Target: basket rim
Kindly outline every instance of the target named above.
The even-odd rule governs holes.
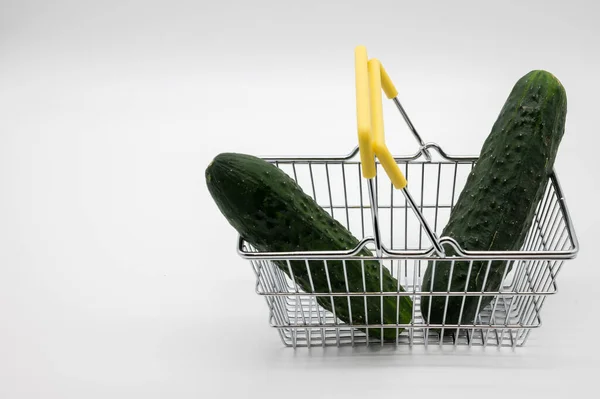
[[[433,246],[423,250],[393,250],[383,245],[381,256],[362,256],[358,255],[366,246],[375,242],[374,237],[365,237],[351,250],[325,251],[252,252],[247,249],[247,243],[238,233],[237,251],[241,258],[255,260],[379,260],[402,259],[435,260],[530,260],[564,260],[573,259],[577,256],[579,249],[579,244],[564,195],[554,168],[549,177],[555,191],[571,245],[570,249],[565,250],[523,251],[475,251],[463,249],[452,237],[442,236],[439,240],[441,244],[453,249],[456,255],[443,257],[437,255]],[[289,162],[304,163],[334,163],[351,161],[360,152],[357,146],[345,156],[317,156],[260,157],[265,161],[273,163],[284,163]],[[448,155],[437,143],[425,143],[415,154],[393,158],[398,162],[406,162],[415,161],[425,157],[424,152],[429,149],[434,149],[444,161],[463,163],[470,163],[478,160],[478,156],[466,156]],[[432,163],[432,160],[425,160],[426,163]]]

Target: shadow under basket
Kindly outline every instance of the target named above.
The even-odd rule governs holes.
[[[443,260],[483,264],[485,275],[502,260],[503,280],[498,291],[432,291],[431,287],[422,287],[423,276],[429,263],[434,267],[440,259],[407,199],[394,190],[389,180],[375,178],[371,187],[361,177],[361,168],[356,149],[345,157],[311,157],[263,158],[286,172],[322,207],[361,240],[356,248],[346,251],[268,253],[258,251],[240,237],[238,241],[238,254],[250,261],[256,276],[256,292],[265,298],[270,314],[270,325],[277,329],[284,344],[293,347],[357,345],[448,345],[516,347],[525,345],[532,330],[541,325],[541,311],[547,297],[557,292],[556,278],[565,260],[574,259],[578,250],[577,239],[555,171],[550,175],[544,195],[537,208],[532,225],[521,249],[517,251],[465,251],[450,237],[440,237],[439,242],[457,254]],[[394,158],[409,182],[416,206],[438,236],[448,220],[456,201],[477,158],[464,156],[449,156],[435,144],[428,143],[414,156]],[[304,292],[275,262],[289,266],[291,261],[323,261],[325,269],[350,261],[363,260],[378,259],[380,268],[387,268],[405,290],[370,292]],[[409,296],[413,302],[412,319],[409,323],[377,324],[344,322],[318,304],[317,299],[334,301],[334,297],[351,298],[366,297]],[[462,297],[463,307],[466,297],[494,297],[477,310],[475,319],[456,323],[428,324],[422,315],[429,311],[421,308],[421,298],[428,295],[446,297],[446,307],[450,297]],[[396,329],[399,333],[394,341],[382,341],[359,330],[364,328],[383,329]],[[378,256],[368,257],[358,255],[363,246],[377,252]],[[423,150],[435,150],[434,160],[424,160]],[[374,230],[380,237],[380,248],[376,248]],[[378,224],[372,223],[374,211],[377,215]],[[371,206],[370,198],[375,198],[375,207]]]

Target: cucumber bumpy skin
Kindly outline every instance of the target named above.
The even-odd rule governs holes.
[[[532,224],[536,207],[544,194],[560,142],[564,132],[567,106],[566,92],[557,78],[547,71],[535,70],[522,77],[514,87],[482,148],[480,156],[470,175],[442,234],[454,238],[464,250],[519,250]],[[461,316],[462,296],[449,296],[445,320],[444,311],[447,297],[423,295],[421,305],[421,311],[425,320],[432,324],[472,324],[475,319],[480,296],[465,296],[464,307]],[[488,261],[474,261],[468,281],[469,261],[461,261],[454,264],[449,291],[499,291],[505,270],[510,265],[505,261],[492,261],[485,287],[483,285]],[[447,292],[451,266],[451,261],[437,261],[434,274],[432,262],[428,264],[422,284],[423,291]],[[493,300],[494,296],[483,296],[479,307],[480,311]],[[447,251],[447,255],[454,255],[453,251]]]
[[[205,175],[208,188],[220,211],[245,240],[261,251],[301,251],[346,250],[355,248],[359,241],[346,228],[333,218],[300,188],[298,184],[280,169],[258,158],[246,154],[224,153],[217,156],[206,170]],[[333,297],[333,307],[331,296],[317,296],[318,303],[324,308],[335,313],[338,318],[348,323],[359,324],[408,324],[412,318],[413,303],[409,296],[383,296],[383,309],[381,305],[381,296],[369,296],[366,304],[363,296],[350,296],[351,316],[349,311],[348,297],[342,296]],[[327,268],[332,292],[371,292],[404,290],[386,268],[382,268],[383,281],[380,281],[380,267],[378,261],[364,261],[364,280],[360,260],[345,261],[348,280],[348,288],[345,283],[343,261],[327,261]],[[305,292],[330,292],[324,261],[312,260],[308,262],[314,286],[313,291],[305,260],[289,261],[295,281]],[[383,340],[395,340],[402,328],[384,328]],[[368,337],[381,339],[381,328],[368,328]],[[287,261],[275,261],[276,265],[289,276]],[[364,249],[360,255],[373,256],[369,250]]]

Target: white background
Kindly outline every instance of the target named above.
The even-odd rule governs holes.
[[[443,395],[564,397],[576,388],[593,389],[598,374],[599,266],[594,256],[598,226],[597,147],[600,56],[598,52],[598,6],[592,1],[417,2],[227,1],[152,2],[2,1],[0,12],[0,398],[48,398],[349,397],[381,394],[426,397]],[[235,252],[236,233],[219,213],[206,189],[203,170],[218,152],[235,151],[260,155],[345,154],[356,145],[353,75],[353,47],[365,43],[371,56],[380,58],[398,86],[403,103],[425,140],[437,142],[450,154],[477,154],[514,82],[531,69],[548,69],[564,83],[569,99],[567,129],[556,164],[582,247],[578,258],[562,267],[558,294],[545,302],[542,328],[533,332],[527,346],[518,350],[360,349],[286,349],[268,323],[265,301],[254,293],[253,271]],[[417,147],[390,102],[385,104],[386,132],[391,147],[396,154],[413,153]]]

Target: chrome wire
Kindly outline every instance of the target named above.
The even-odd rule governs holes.
[[[238,237],[238,254],[250,261],[256,277],[256,293],[265,298],[268,306],[270,325],[277,329],[284,345],[294,347],[388,344],[364,333],[361,329],[390,329],[403,330],[391,344],[398,345],[449,345],[519,347],[526,343],[532,330],[541,326],[541,310],[547,298],[557,292],[556,278],[565,261],[576,256],[579,246],[563,193],[555,173],[549,176],[548,183],[522,247],[514,251],[466,251],[451,237],[436,238],[448,217],[477,157],[450,156],[434,143],[425,143],[416,155],[395,158],[403,167],[417,198],[403,190],[404,202],[395,198],[392,185],[372,178],[363,183],[356,148],[344,157],[289,157],[265,158],[287,173],[326,210],[348,228],[360,241],[356,247],[341,251],[260,252]],[[375,301],[382,305],[385,297],[394,297],[398,307],[402,296],[408,296],[413,300],[412,321],[402,324],[399,319],[387,324],[368,320],[368,305]],[[451,297],[463,298],[457,323],[447,323],[444,316],[440,324],[427,323],[423,315],[431,314],[431,300],[428,309],[421,309],[422,295],[445,297],[445,314]],[[491,272],[495,270],[497,261],[502,265],[503,283],[498,290],[470,291],[468,282],[475,262],[482,265],[484,288]],[[448,285],[445,291],[434,291],[432,286],[422,287],[422,270],[431,264],[433,281],[440,260],[451,262]],[[365,273],[365,260],[379,260],[380,287],[378,291],[368,292]],[[455,262],[468,262],[467,282],[463,291],[450,291]],[[348,261],[358,261],[362,272],[362,286],[358,292],[348,280]],[[346,323],[320,305],[325,302],[338,306],[348,306],[349,319]],[[462,320],[465,303],[468,297],[477,299],[476,320]],[[395,290],[385,291],[382,281],[384,268],[388,268],[397,281]],[[327,285],[316,290],[313,280],[314,267],[324,269]],[[302,290],[293,273],[301,269],[308,275],[309,291]],[[342,289],[333,290],[331,271],[345,279]],[[366,317],[360,322],[353,318],[353,312],[359,304]],[[452,250],[453,255],[442,259],[436,244]],[[483,306],[483,297],[495,297],[487,305]],[[409,173],[411,167],[421,168],[419,173]],[[365,247],[373,252],[372,256],[364,256]],[[432,229],[427,222],[427,217],[432,218]],[[428,240],[419,239],[423,231]]]

